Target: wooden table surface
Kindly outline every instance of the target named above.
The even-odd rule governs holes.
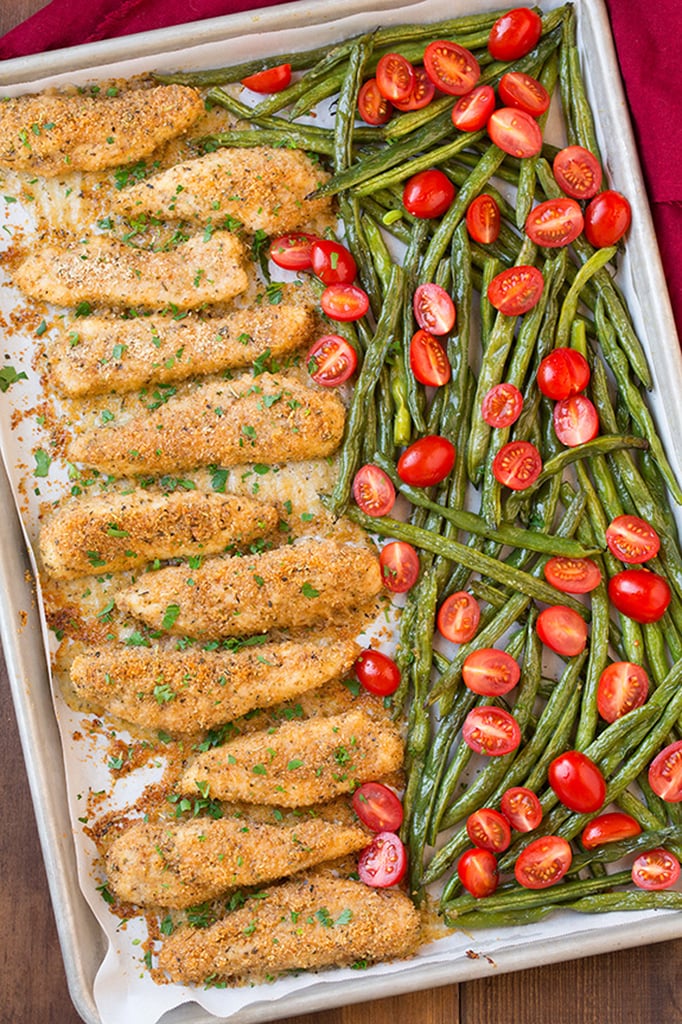
[[[291,1019],[283,1024],[400,1024],[496,1024],[501,1021],[522,1024],[682,1024],[682,982],[678,976],[682,961],[682,939],[500,976]],[[3,780],[0,792],[0,1024],[77,1024],[81,1019],[72,1006],[66,984],[32,809],[4,663],[0,661],[0,756]],[[0,36],[46,4],[41,0],[0,0]],[[129,1024],[148,1024],[140,1020]]]

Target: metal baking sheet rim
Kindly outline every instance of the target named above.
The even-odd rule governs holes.
[[[76,1009],[87,1024],[101,1024],[93,995],[93,983],[103,955],[104,937],[78,885],[72,830],[68,812],[65,778],[61,765],[61,745],[53,710],[41,638],[41,630],[23,532],[17,514],[8,514],[0,521],[0,632],[69,989]],[[505,972],[676,938],[682,934],[682,913],[667,911],[637,916],[629,930],[616,923],[582,935],[573,931],[544,941],[541,948],[497,950],[493,961],[482,956],[448,964],[406,965],[400,973],[385,977],[358,976],[358,981],[324,982],[274,1002],[256,1002],[223,1019],[189,1002],[166,1013],[158,1024],[213,1024],[220,1019],[236,1024],[252,1024]],[[596,77],[607,77],[609,86],[598,101],[598,127],[603,123],[600,112],[619,129],[608,141],[615,185],[627,190],[639,206],[633,223],[632,244],[648,257],[638,264],[640,315],[648,324],[647,334],[669,339],[652,363],[666,415],[658,424],[674,462],[680,467],[682,434],[671,426],[679,415],[670,382],[682,378],[682,361],[639,164],[603,0],[577,0],[579,15],[589,21],[599,47]],[[105,72],[106,66],[124,58],[164,55],[220,39],[325,22],[325,12],[339,13],[337,6],[322,0],[317,5],[301,2],[202,21],[8,61],[0,62],[0,85],[16,85],[60,73],[89,69]],[[5,509],[15,504],[4,468],[0,473],[0,501]],[[344,15],[369,11],[365,0],[346,0]],[[371,7],[372,12],[404,6],[382,0]],[[472,938],[472,945],[484,943],[484,936]]]

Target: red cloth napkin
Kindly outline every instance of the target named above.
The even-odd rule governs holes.
[[[682,93],[682,63],[679,59],[679,40],[682,33],[682,2],[673,0],[606,0],[639,150],[678,329],[682,339],[682,259],[679,252],[682,235],[682,117],[679,112]],[[0,39],[0,59],[4,59],[251,9],[274,5],[279,0],[95,0],[74,4],[72,0],[55,0]]]

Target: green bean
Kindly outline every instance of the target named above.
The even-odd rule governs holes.
[[[253,59],[248,61],[214,69],[168,73],[154,73],[155,80],[164,84],[183,84],[200,86],[221,85],[239,81],[257,72],[286,63],[290,64],[293,70],[301,70],[313,66],[315,62],[325,57],[329,52],[328,45],[313,49],[282,54],[274,57]]]
[[[601,163],[601,157],[597,140],[591,109],[585,93],[585,88],[580,69],[579,55],[576,43],[576,32],[575,15],[572,9],[569,9],[563,24],[564,31],[562,43],[562,47],[566,50],[568,70],[568,90],[570,98],[570,108],[576,142],[584,148],[590,151]]]
[[[502,266],[498,258],[490,256],[485,259],[482,269],[483,273],[483,283],[480,295],[480,315],[481,319],[480,340],[481,352],[485,353],[488,347],[497,315],[497,312],[488,298],[488,289],[491,282],[498,273],[502,270]]]
[[[610,608],[606,586],[602,581],[591,593],[592,622],[591,627],[590,649],[586,674],[586,683],[583,693],[579,721],[575,739],[575,749],[582,750],[594,739],[599,718],[597,707],[597,689],[600,677],[608,662],[609,622],[609,612]]]
[[[682,839],[682,829],[670,825],[656,830],[644,831],[636,835],[619,841],[606,843],[580,854],[574,856],[569,871],[570,875],[577,873],[595,862],[610,863],[617,861],[631,854],[653,849],[657,847],[666,845],[667,841],[678,842]]]
[[[334,142],[331,136],[322,136],[308,132],[305,126],[290,125],[281,129],[263,129],[259,128],[248,130],[233,129],[227,132],[213,134],[197,140],[197,144],[207,151],[225,147],[233,147],[246,148],[264,146],[288,148],[292,147],[330,156],[334,154]]]
[[[536,173],[537,157],[532,157],[521,160],[516,199],[516,211],[515,222],[519,230],[523,229],[532,206],[536,187]],[[559,72],[557,54],[553,53],[545,64],[539,77],[540,82],[551,97],[555,88]],[[538,126],[544,131],[549,113],[549,109],[538,118]]]
[[[614,257],[617,251],[616,245],[596,250],[582,266],[578,272],[565,297],[558,322],[555,341],[556,347],[567,347],[572,324],[576,315],[580,294],[587,281],[591,278]]]

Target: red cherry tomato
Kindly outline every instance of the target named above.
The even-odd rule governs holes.
[[[596,195],[587,206],[585,213],[585,235],[589,243],[596,248],[606,247],[616,244],[629,228],[631,221],[631,208],[628,200],[621,193],[611,190],[607,190]]]
[[[562,592],[576,594],[581,594],[590,592],[598,586],[602,578],[601,571],[595,562],[587,558],[575,558],[564,556],[554,556],[548,560],[543,569],[547,582]]]
[[[560,442],[568,447],[576,447],[596,437],[599,432],[599,419],[597,411],[591,400],[582,394],[568,396],[569,397],[556,402],[553,412],[553,422],[556,435]]]
[[[428,44],[424,53],[424,66],[427,74],[436,87],[446,94],[460,96],[469,93],[475,86],[480,76],[480,66],[471,52],[458,44],[445,40],[438,40]]]
[[[451,298],[444,288],[434,283],[430,282],[418,286],[414,292],[413,301],[413,310],[418,326],[432,334],[440,336],[448,334],[454,325],[456,317],[456,312],[454,304]]]
[[[408,212],[414,216],[424,219],[441,216],[450,207],[455,195],[455,187],[445,173],[435,167],[420,172],[408,179],[403,189],[403,204]]]
[[[602,170],[596,157],[588,150],[577,144],[563,148],[555,157],[553,163],[553,172],[558,185],[565,193],[573,198],[581,200],[590,198],[598,192],[602,182]]]
[[[358,873],[361,881],[367,885],[378,888],[385,888],[398,884],[405,875],[407,867],[407,857],[405,848],[397,835],[389,831],[384,831],[377,834],[370,845],[361,851],[358,861]]]
[[[536,11],[525,7],[521,7],[505,12],[494,24],[491,30],[488,42],[488,49],[491,55],[495,60],[508,62],[523,56],[532,50],[538,41],[542,32],[542,20]]]
[[[597,709],[602,718],[610,723],[645,703],[648,695],[649,681],[646,671],[640,666],[634,663],[619,661],[608,665],[601,673],[597,689]]]
[[[465,684],[472,692],[485,696],[498,696],[506,694],[516,686],[520,678],[521,671],[518,662],[505,651],[494,648],[481,648],[469,654],[464,661],[462,668],[462,677]]]
[[[501,756],[516,750],[521,741],[521,731],[515,718],[508,712],[496,706],[490,705],[473,708],[467,715],[462,728],[462,739],[474,752],[488,756]]]
[[[400,478],[409,485],[419,487],[428,487],[441,482],[451,471],[454,465],[456,456],[455,448],[449,440],[439,435],[428,435],[411,444],[401,455],[397,464],[397,471]]]
[[[357,354],[348,341],[339,335],[330,334],[320,337],[310,349],[306,358],[306,364],[311,377],[316,383],[328,387],[338,386],[350,378],[357,366]]]
[[[275,93],[283,90],[291,83],[292,69],[290,64],[285,63],[256,73],[241,80],[241,85],[257,93]]]
[[[512,316],[520,315],[528,311],[538,303],[541,297],[544,286],[544,279],[540,270],[531,265],[520,265],[507,268],[493,278],[488,287],[487,296],[492,305],[499,311],[505,315]]]
[[[541,82],[527,74],[518,71],[506,72],[499,81],[498,90],[499,97],[505,106],[521,110],[535,118],[540,117],[550,106],[550,95]]]
[[[495,94],[491,85],[480,85],[460,98],[453,108],[451,117],[454,126],[462,131],[477,131],[485,127],[495,107]]]
[[[631,816],[623,812],[607,812],[595,818],[586,825],[581,834],[581,843],[585,849],[592,849],[610,842],[616,842],[640,834],[642,829],[638,822]]]
[[[484,898],[492,894],[498,886],[499,876],[496,859],[492,852],[486,849],[478,847],[464,852],[458,861],[457,870],[459,879],[463,887],[475,898]]]
[[[391,118],[393,110],[392,104],[380,93],[376,78],[370,78],[362,85],[358,95],[358,111],[362,120],[371,125],[382,125],[387,123]]]
[[[678,740],[665,747],[653,760],[648,771],[648,778],[649,784],[654,792],[665,801],[676,803],[682,801],[682,740]]]
[[[613,519],[607,528],[605,536],[608,547],[615,557],[625,562],[636,564],[645,562],[656,556],[660,548],[660,538],[651,525],[643,519],[631,514],[624,514]]]
[[[534,156],[540,153],[542,148],[542,132],[535,119],[524,111],[509,107],[500,107],[492,113],[487,124],[487,132],[493,143],[505,152],[520,159]]]
[[[401,681],[401,673],[395,662],[380,651],[372,649],[367,649],[360,654],[354,665],[354,671],[358,680],[367,691],[377,696],[389,696],[397,690]]]
[[[395,593],[403,593],[409,590],[418,579],[420,566],[418,553],[409,543],[401,541],[393,541],[384,546],[380,553],[380,569],[384,586],[389,590]]]
[[[681,866],[677,857],[669,851],[661,847],[641,853],[633,862],[631,874],[633,883],[638,887],[647,890],[662,890],[672,887],[677,881],[680,875]]]
[[[435,86],[426,73],[424,67],[418,66],[413,69],[415,74],[415,80],[411,95],[404,101],[394,101],[394,106],[402,112],[422,109],[427,106],[431,102],[435,95]]]
[[[571,750],[558,755],[550,764],[548,770],[548,781],[560,802],[570,809],[579,813],[592,813],[597,811],[603,806],[606,795],[606,783],[598,766],[586,755],[579,751]]]
[[[302,232],[293,232],[276,237],[271,241],[268,254],[270,259],[277,265],[285,269],[297,271],[302,270],[308,270],[312,268],[312,244],[318,240],[316,236]]]
[[[387,516],[392,511],[396,497],[394,485],[386,473],[378,466],[371,464],[365,464],[355,474],[352,487],[354,499],[359,508],[366,514],[373,517]]]
[[[331,319],[343,322],[356,321],[366,314],[369,308],[369,298],[366,292],[358,286],[353,284],[333,284],[326,287],[320,297],[320,304],[324,313]]]
[[[481,612],[478,602],[466,591],[459,591],[448,596],[439,608],[437,619],[437,627],[442,636],[448,641],[459,644],[467,642],[475,635],[479,624]]]
[[[583,229],[584,223],[582,211],[579,205],[574,199],[561,197],[544,201],[533,208],[526,219],[525,232],[534,243],[546,248],[552,248],[566,246],[575,240]]]
[[[542,469],[542,461],[539,451],[531,442],[523,441],[513,441],[503,446],[493,460],[492,468],[495,479],[503,486],[507,486],[513,490],[523,490],[532,485],[541,473]]]
[[[326,286],[339,283],[352,283],[357,273],[357,265],[350,251],[343,245],[335,241],[324,239],[317,239],[313,244],[311,250],[312,271]]]
[[[466,823],[466,831],[471,841],[476,847],[493,852],[502,852],[508,848],[511,842],[511,832],[509,823],[503,814],[492,808],[481,808],[468,816]]]
[[[591,374],[589,364],[583,355],[575,349],[564,347],[558,347],[551,352],[541,361],[537,375],[537,381],[540,391],[547,397],[554,400],[561,400],[580,392],[588,385]]]
[[[537,890],[548,888],[560,881],[569,869],[572,862],[572,852],[569,844],[563,837],[548,835],[531,841],[520,854],[515,865],[514,873],[518,883],[526,888]]]
[[[671,600],[670,588],[666,580],[656,573],[643,569],[626,569],[612,577],[608,585],[608,596],[618,611],[640,623],[648,623],[658,621],[665,612]]]
[[[514,829],[520,832],[528,832],[533,830],[541,823],[543,815],[542,806],[538,797],[532,790],[520,786],[507,789],[500,800],[501,811]]]
[[[499,235],[501,226],[501,216],[499,206],[492,196],[485,194],[481,194],[472,201],[467,210],[466,217],[466,224],[467,230],[472,239],[481,244],[488,244],[496,241]]]
[[[384,98],[391,102],[404,102],[411,96],[415,83],[415,70],[412,64],[400,54],[393,53],[383,55],[378,62],[376,70],[376,80],[379,91]]]
[[[481,414],[484,421],[494,428],[504,428],[512,425],[520,416],[523,406],[523,395],[516,386],[507,382],[494,385],[483,397],[481,408]]]
[[[427,331],[420,329],[412,336],[409,355],[411,369],[417,380],[426,385],[437,387],[446,384],[451,378],[452,372],[445,349],[438,339]]]
[[[373,832],[397,832],[402,824],[403,818],[403,809],[400,799],[390,788],[378,782],[371,781],[362,784],[354,791],[352,799],[352,806],[361,822]]]
[[[544,644],[563,657],[571,657],[579,654],[585,649],[587,641],[587,625],[578,613],[572,609],[563,605],[554,605],[543,610],[539,615],[536,622],[537,633]]]

